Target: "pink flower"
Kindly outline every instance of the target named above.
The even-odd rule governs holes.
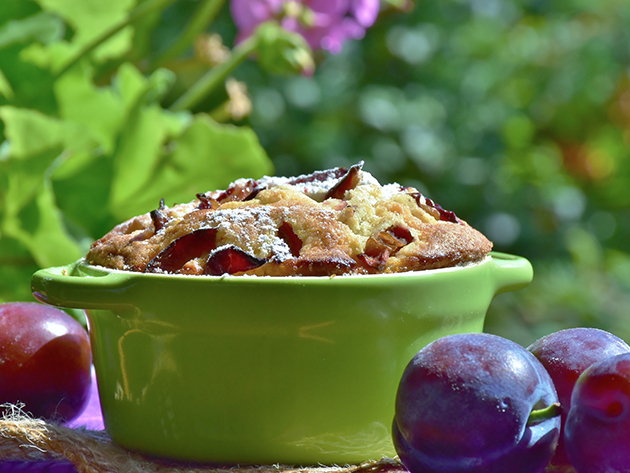
[[[324,49],[336,54],[340,52],[345,41],[351,39],[360,39],[364,37],[366,29],[373,25],[376,20],[379,10],[379,0],[232,0],[230,5],[232,16],[239,31],[238,42],[250,36],[259,24],[272,19],[277,20],[285,30],[298,33],[303,36],[313,49]]]

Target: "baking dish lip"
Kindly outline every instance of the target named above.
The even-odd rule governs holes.
[[[515,261],[523,258],[502,253],[492,252],[481,260],[464,264],[438,268],[415,271],[369,274],[344,274],[317,276],[304,276],[300,275],[288,276],[235,275],[229,274],[217,275],[192,275],[172,273],[150,273],[128,270],[115,269],[88,263],[83,258],[72,264],[76,271],[80,271],[82,277],[101,277],[107,274],[117,274],[122,276],[126,275],[130,277],[165,278],[180,280],[224,280],[237,281],[242,280],[250,282],[255,281],[318,281],[335,279],[354,280],[373,280],[379,278],[406,278],[422,276],[427,277],[434,274],[456,272],[480,266],[496,260]]]

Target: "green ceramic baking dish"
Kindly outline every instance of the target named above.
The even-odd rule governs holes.
[[[493,252],[484,262],[468,266],[393,275],[306,277],[187,276],[132,273],[92,267],[80,261],[67,266],[40,270],[33,275],[32,291],[40,301],[64,308],[81,308],[86,311],[106,430],[115,442],[129,449],[166,458],[224,464],[350,464],[395,455],[390,435],[396,390],[403,370],[415,353],[429,342],[447,334],[482,331],[486,312],[495,294],[524,287],[532,280],[532,267],[525,258]]]

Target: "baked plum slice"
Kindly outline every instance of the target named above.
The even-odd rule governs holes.
[[[160,204],[158,208],[150,212],[150,216],[153,222],[154,226],[156,232],[160,231],[166,224],[169,220],[169,218],[164,212],[165,208],[165,202],[162,197]]]
[[[197,209],[203,210],[208,209],[215,210],[219,207],[220,203],[216,199],[209,194],[196,194],[197,199],[199,200],[199,205],[198,203]]]
[[[359,174],[364,164],[363,161],[350,167],[346,173],[328,192],[325,199],[331,198],[343,200],[346,191],[353,189],[359,184]]]
[[[229,245],[212,252],[207,261],[204,268],[204,274],[209,275],[233,274],[248,271],[256,268],[266,263],[267,259],[257,258],[235,246]]]
[[[257,258],[232,245],[227,246],[217,249],[216,236],[217,228],[202,228],[177,238],[149,262],[146,267],[145,272],[154,273],[179,273],[189,261],[198,258],[206,258],[203,274],[212,275],[232,274],[253,269],[266,263],[266,259]]]
[[[316,171],[310,174],[306,175],[299,176],[295,178],[289,180],[288,185],[294,185],[318,182],[325,182],[330,179],[339,179],[346,175],[349,169],[342,167],[335,168],[321,171]]]
[[[182,269],[184,265],[192,259],[202,257],[216,248],[216,233],[218,231],[214,228],[205,228],[196,230],[176,239],[150,261],[146,267],[145,272],[153,273],[158,272],[171,273],[175,273]]]
[[[297,236],[292,227],[289,223],[283,222],[278,229],[278,237],[282,239],[287,245],[293,257],[299,257],[300,252],[302,248],[303,244],[302,240]]]
[[[458,224],[463,224],[462,220],[458,218],[456,214],[452,211],[446,210],[432,200],[426,197],[420,192],[410,192],[409,195],[415,199],[418,206],[422,208],[426,211],[427,210],[431,213],[436,213],[436,215],[441,221],[445,221]],[[429,209],[435,210],[433,212]]]
[[[396,254],[400,249],[413,241],[413,236],[409,228],[402,226],[393,226],[368,238],[364,253],[357,258],[369,269],[378,271],[382,270],[388,258]]]
[[[257,181],[252,179],[242,179],[232,184],[225,191],[215,191],[196,195],[200,202],[198,206],[199,209],[216,209],[220,203],[233,201],[247,201],[256,197],[259,192],[266,187]]]

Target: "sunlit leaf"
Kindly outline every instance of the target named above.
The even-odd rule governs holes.
[[[88,43],[112,26],[125,18],[129,10],[135,6],[135,0],[38,0],[39,4],[48,11],[56,13],[61,17],[76,31],[72,41],[72,48],[78,48]],[[98,60],[117,57],[127,51],[131,45],[132,29],[126,28],[104,44],[94,53]]]
[[[164,110],[155,102],[168,90],[174,79],[170,71],[158,70],[146,79],[133,65],[125,63],[120,68],[114,82],[114,90],[125,110],[125,121],[117,140],[117,144],[113,156],[114,175],[111,186],[110,205],[112,209],[124,208],[129,198],[150,184],[150,180],[163,154],[161,148],[175,136],[181,133],[190,120],[190,113],[173,114]]]
[[[115,173],[112,185],[110,199],[110,206],[114,214],[120,216],[128,216],[129,208],[137,194],[142,194],[153,187],[152,177],[158,172],[164,152],[162,148],[177,134],[181,133],[186,123],[186,113],[177,115],[169,114],[157,106],[139,108],[131,115],[119,142],[119,146],[115,154]]]
[[[60,117],[67,121],[79,124],[89,129],[102,147],[104,153],[111,153],[114,147],[116,137],[123,124],[126,111],[125,103],[115,93],[111,88],[100,88],[95,86],[91,79],[91,70],[87,67],[76,67],[69,71],[56,81],[54,88],[58,103]]]
[[[75,51],[79,49],[79,46],[74,46],[70,43],[62,40],[45,45],[38,43],[32,44],[22,50],[19,57],[23,61],[27,63],[32,64],[42,69],[53,71],[60,69],[72,56]]]

